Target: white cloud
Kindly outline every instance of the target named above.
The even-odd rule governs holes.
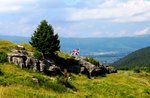
[[[0,0],[0,12],[1,16],[0,25],[0,33],[3,34],[13,35],[26,36],[30,36],[34,31],[42,19],[45,19],[51,24],[55,27],[54,29],[57,34],[58,32],[61,37],[112,37],[129,36],[147,34],[144,32],[146,32],[150,31],[150,29],[143,27],[149,27],[150,25],[150,21],[149,24],[150,18],[150,0]],[[141,28],[145,28],[141,30],[138,29]],[[139,31],[137,32],[134,31]]]
[[[38,0],[1,0],[0,3],[0,12],[4,12],[17,11],[22,9],[23,7],[23,5],[28,4],[34,3],[34,2]]]
[[[60,35],[58,36],[65,37],[71,37],[75,36],[76,33],[73,32],[69,29],[68,29],[61,27],[56,27],[55,29],[55,33],[58,33]]]
[[[150,34],[150,29],[149,28],[145,28],[141,30],[134,33],[136,35],[143,35]]]
[[[110,19],[111,21],[120,22],[139,22],[149,20],[150,16],[150,1],[144,0],[129,0],[126,2],[125,2],[118,0],[108,0],[110,1],[106,1],[102,4],[98,4],[98,6],[92,9],[85,8],[81,9],[71,9],[69,10],[71,14],[70,15],[70,20],[75,21],[85,20],[94,19]]]

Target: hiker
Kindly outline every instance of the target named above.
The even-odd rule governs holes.
[[[79,54],[79,49],[76,49],[72,51],[71,54],[71,55],[75,55],[74,56]]]

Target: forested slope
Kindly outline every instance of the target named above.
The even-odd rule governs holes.
[[[147,48],[143,48],[134,52],[133,52],[125,57],[113,63],[112,65],[118,68],[125,67],[131,68],[138,67],[150,67],[150,47],[145,47]]]

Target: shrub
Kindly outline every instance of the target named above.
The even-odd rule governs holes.
[[[150,73],[150,68],[146,68],[145,71],[149,73]]]
[[[33,56],[37,59],[42,60],[44,58],[42,52],[36,51],[34,51]]]
[[[98,61],[91,57],[86,57],[85,60],[97,66],[99,66],[99,61]]]
[[[0,47],[0,51],[5,51],[6,52],[10,51],[8,47],[2,46],[4,47]]]
[[[7,54],[4,52],[0,52],[0,61],[1,63],[6,62],[7,62]]]
[[[150,67],[143,67],[142,70],[144,70],[146,72],[150,73]]]
[[[125,66],[123,67],[117,68],[120,70],[129,70],[129,67]]]
[[[140,68],[135,68],[132,70],[136,73],[140,73]]]
[[[0,76],[4,74],[3,73],[0,68]]]

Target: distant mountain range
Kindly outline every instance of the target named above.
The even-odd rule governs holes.
[[[145,47],[147,48],[143,48],[134,52],[133,52],[121,59],[113,63],[112,65],[118,68],[127,68],[142,67],[150,67],[150,47]]]
[[[87,56],[91,56],[95,58],[96,58],[104,63],[110,63],[119,59],[134,51],[145,47],[150,46],[150,35],[147,35],[143,36],[129,37],[111,38],[60,38],[61,46],[61,50],[70,54],[71,50],[78,48],[80,49],[80,55]],[[25,37],[11,36],[0,36],[0,40],[1,39],[9,40],[15,43],[20,43],[24,42],[28,43],[30,39],[29,37]]]

